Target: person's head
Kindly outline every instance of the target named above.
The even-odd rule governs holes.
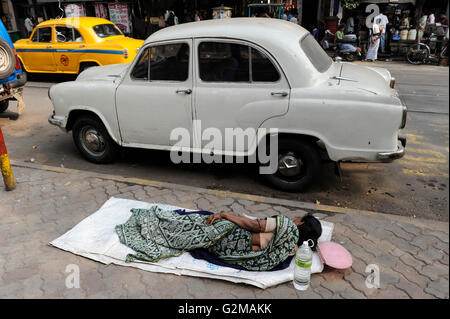
[[[344,24],[340,24],[338,27],[339,32],[340,31],[344,31],[345,27],[345,25]]]
[[[447,13],[442,13],[444,12],[440,13],[440,17],[441,19],[445,19],[447,17],[446,14]]]
[[[312,240],[314,244],[312,250],[316,250],[318,240],[322,233],[322,229],[320,221],[316,218],[310,213],[302,217],[294,218],[294,222],[297,226],[299,233],[299,238],[297,244],[300,248],[304,241]]]

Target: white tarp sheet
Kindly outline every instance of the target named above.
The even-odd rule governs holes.
[[[154,205],[158,205],[163,208],[170,209],[180,209],[180,207],[116,198],[112,197],[96,212],[83,220],[73,228],[60,237],[49,243],[53,246],[106,264],[115,264],[123,266],[135,267],[146,271],[211,278],[225,280],[237,283],[244,283],[256,286],[264,289],[276,285],[293,280],[293,261],[288,269],[277,271],[269,271],[261,272],[237,270],[232,268],[219,266],[206,261],[193,258],[189,253],[185,253],[178,257],[167,258],[156,263],[146,262],[136,262],[128,263],[124,262],[128,253],[136,253],[128,247],[120,243],[115,230],[116,225],[125,223],[131,215],[130,208],[149,208]],[[321,221],[323,230],[322,235],[319,241],[330,241],[334,227],[333,223]],[[317,253],[314,253],[313,258],[312,273],[323,271],[323,265]]]

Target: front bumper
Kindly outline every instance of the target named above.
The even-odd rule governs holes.
[[[391,162],[397,159],[401,158],[405,155],[406,137],[399,137],[398,143],[396,151],[386,152],[381,152],[377,154],[377,160],[383,162]]]
[[[64,131],[66,131],[65,126],[64,120],[56,118],[55,117],[53,113],[50,117],[49,115],[48,122],[51,124],[57,126],[63,130]]]

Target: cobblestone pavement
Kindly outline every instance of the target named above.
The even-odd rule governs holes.
[[[41,169],[14,166],[13,170],[18,184],[17,189],[11,192],[0,189],[0,298],[272,298],[449,298],[449,223],[372,213],[341,212],[337,213],[314,211],[315,215],[336,224],[332,239],[344,246],[353,254],[353,267],[345,271],[326,269],[320,274],[312,274],[311,287],[305,292],[296,292],[291,282],[264,290],[251,286],[210,279],[147,272],[134,268],[103,264],[48,246],[49,242],[66,232],[95,211],[111,196],[151,202],[159,202],[189,208],[215,211],[229,210],[239,214],[246,213],[262,217],[281,213],[289,217],[301,216],[306,212],[294,206],[270,203],[230,196],[215,196],[197,189],[148,186],[122,182],[118,179],[82,171]],[[67,289],[65,283],[67,275],[65,271],[68,264],[77,264],[80,268],[80,288]],[[366,287],[366,266],[375,263],[380,269],[380,289]]]

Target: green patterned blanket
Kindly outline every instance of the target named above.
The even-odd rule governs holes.
[[[240,265],[249,270],[269,270],[285,260],[293,250],[298,240],[298,230],[294,223],[284,216],[277,216],[277,228],[273,237],[268,246],[257,252],[252,252],[251,233],[224,219],[218,220],[212,225],[206,225],[207,216],[198,214],[180,215],[172,211],[162,209],[157,206],[153,206],[149,209],[131,209],[132,215],[126,223],[116,226],[116,231],[122,244],[124,244],[134,250],[137,254],[129,254],[126,259],[127,263],[137,260],[156,262],[163,258],[178,256],[187,251],[199,248],[206,248],[212,254],[228,263]]]

